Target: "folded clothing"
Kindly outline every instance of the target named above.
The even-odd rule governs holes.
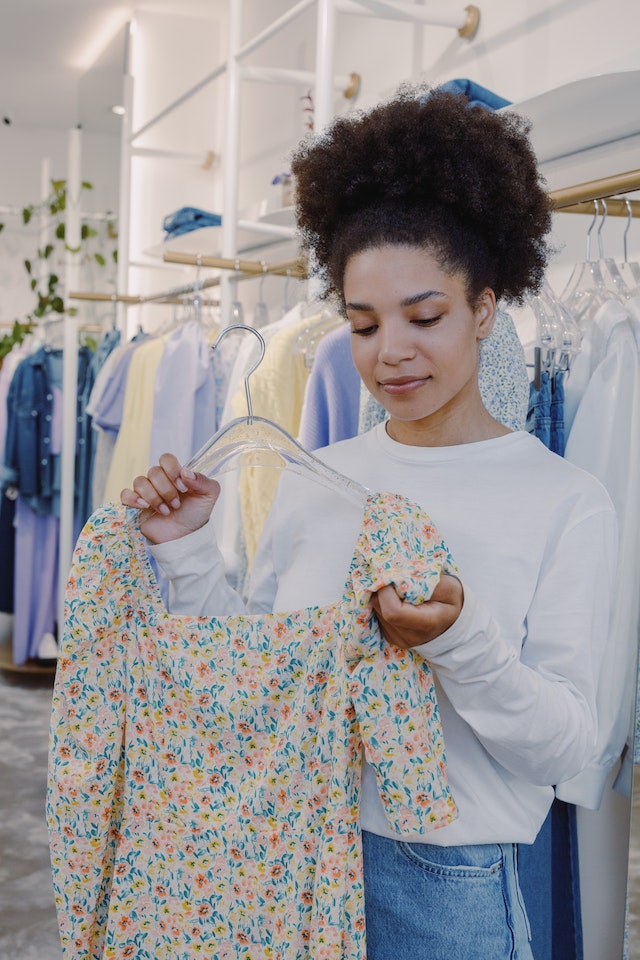
[[[183,207],[173,213],[166,216],[163,221],[163,228],[165,232],[165,240],[205,227],[221,225],[222,219],[221,215],[202,210],[194,207]]]

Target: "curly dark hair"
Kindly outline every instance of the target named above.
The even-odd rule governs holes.
[[[499,299],[521,303],[525,294],[539,289],[550,251],[546,238],[551,226],[551,209],[528,137],[529,124],[514,113],[494,113],[482,107],[468,105],[466,97],[436,89],[427,92],[405,87],[391,100],[367,112],[336,119],[320,137],[303,142],[295,151],[292,162],[297,194],[297,222],[304,250],[309,251],[312,272],[324,279],[325,295],[341,297],[347,259],[360,251],[388,244],[418,246],[431,250],[446,273],[463,273],[470,304],[487,285]]]

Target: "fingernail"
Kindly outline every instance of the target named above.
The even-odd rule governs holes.
[[[159,505],[158,510],[160,513],[166,516],[170,515],[171,512],[168,506],[164,503],[163,503]]]
[[[178,490],[183,493],[187,493],[188,489],[180,477],[178,477],[175,482],[175,484]]]
[[[149,508],[150,504],[145,500],[142,498],[138,497],[137,500],[137,504],[141,509]]]
[[[189,468],[183,466],[182,471],[182,475],[188,479],[193,480],[196,478],[196,473]]]
[[[180,498],[177,497],[172,500],[170,505],[174,510],[178,509],[181,505],[181,503]]]

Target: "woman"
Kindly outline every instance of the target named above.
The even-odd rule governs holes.
[[[351,327],[353,360],[366,387],[388,412],[388,420],[367,433],[317,452],[330,466],[369,488],[397,492],[420,504],[430,514],[459,566],[460,577],[444,575],[430,601],[417,607],[404,602],[392,585],[381,589],[371,601],[386,640],[428,659],[436,679],[451,787],[459,819],[425,837],[397,837],[386,823],[371,769],[364,766],[362,815],[368,960],[531,958],[527,920],[518,885],[517,846],[533,842],[552,801],[555,784],[575,776],[588,765],[596,733],[595,688],[606,637],[616,546],[615,513],[598,481],[553,454],[528,433],[511,431],[486,412],[478,388],[478,343],[492,331],[497,300],[518,301],[540,284],[547,260],[550,212],[523,123],[514,115],[496,115],[439,90],[421,99],[410,89],[369,113],[339,120],[319,139],[302,144],[294,157],[298,219],[304,245]],[[327,494],[314,497],[294,479],[284,479],[255,561],[251,608],[284,610],[328,602],[340,594],[358,526]],[[155,511],[142,528],[171,583],[174,612],[232,613],[242,602],[226,584],[208,521],[219,490],[215,481],[191,473],[169,455],[122,493],[122,503]]]

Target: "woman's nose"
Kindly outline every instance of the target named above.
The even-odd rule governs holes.
[[[415,347],[410,332],[398,325],[381,325],[379,337],[379,346],[378,355],[381,362],[392,364],[396,364],[403,360],[412,358],[415,354]]]

